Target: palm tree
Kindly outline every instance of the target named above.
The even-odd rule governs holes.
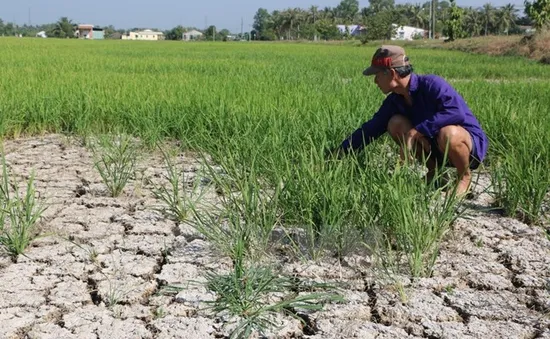
[[[319,10],[318,6],[313,5],[311,6],[310,6],[309,10],[306,14],[307,20],[306,18],[307,23],[314,25],[319,18]],[[314,41],[317,41],[317,32],[315,29],[314,37]]]
[[[469,33],[471,37],[477,36],[481,35],[483,24],[483,20],[481,12],[469,6],[466,10],[464,19],[467,32]]]
[[[420,4],[417,4],[413,6],[410,6],[409,19],[410,22],[413,26],[425,29],[426,23],[429,21],[427,13],[424,9]]]
[[[297,24],[299,19],[301,15],[300,10],[299,8],[289,8],[281,12],[281,14],[283,18],[283,27],[286,28],[287,35],[287,39],[289,40],[293,37],[294,25]]]
[[[309,9],[307,13],[307,22],[311,24],[314,24],[316,20],[318,20],[320,17],[319,9],[318,6],[312,5]]]
[[[271,15],[271,19],[272,27],[276,34],[279,39],[283,36],[284,26],[284,18],[281,12],[277,10],[274,10]]]
[[[394,7],[394,19],[396,24],[403,25],[409,25],[411,24],[410,19],[411,5],[409,4],[399,4]]]
[[[334,20],[336,17],[335,9],[334,9],[330,7],[325,7],[324,9],[320,11],[320,13],[322,16],[322,17],[331,21],[335,21]]]
[[[501,8],[497,13],[496,24],[499,29],[499,34],[504,31],[508,36],[509,29],[515,26],[515,22],[517,18],[517,10],[514,5],[509,3]]]
[[[489,35],[488,34],[488,31],[489,25],[493,26],[494,22],[495,13],[495,9],[490,3],[486,3],[482,8],[483,20],[485,24],[485,36]]]
[[[61,38],[70,37],[74,37],[74,26],[73,22],[66,17],[61,17],[59,21],[57,22],[56,23],[52,32],[53,36]]]

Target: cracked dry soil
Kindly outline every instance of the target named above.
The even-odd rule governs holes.
[[[176,296],[157,293],[164,286],[202,280],[201,273],[208,268],[222,271],[230,268],[230,261],[216,255],[206,242],[188,226],[176,224],[151,208],[159,205],[152,194],[150,181],[159,180],[165,168],[161,156],[150,155],[141,165],[143,176],[130,182],[120,198],[109,198],[99,176],[95,170],[90,152],[77,142],[64,136],[50,135],[4,142],[5,153],[11,172],[19,181],[27,179],[34,170],[36,190],[49,203],[40,225],[40,236],[16,261],[0,256],[0,338],[226,338],[229,334],[222,327],[222,320],[201,312],[201,302],[216,298],[200,284],[191,284]],[[411,281],[403,277],[398,284],[373,277],[369,256],[353,255],[338,263],[328,260],[318,263],[288,262],[283,265],[285,273],[337,283],[346,287],[344,291],[345,302],[327,305],[323,311],[305,315],[307,327],[290,318],[281,320],[282,326],[272,334],[275,338],[550,338],[550,242],[542,227],[528,226],[516,220],[481,210],[490,206],[490,198],[484,191],[490,180],[480,177],[469,218],[461,218],[454,226],[452,234],[445,240],[433,277]],[[191,156],[185,156],[182,161],[191,181],[200,163]],[[213,189],[205,198],[215,201],[216,195]]]

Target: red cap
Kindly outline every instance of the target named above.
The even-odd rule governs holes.
[[[372,75],[385,69],[400,67],[406,66],[410,64],[408,58],[405,53],[405,51],[402,47],[393,45],[383,45],[377,49],[372,58],[370,67],[369,67],[363,71],[363,74],[367,76]]]

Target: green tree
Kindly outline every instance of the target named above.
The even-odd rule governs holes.
[[[109,26],[104,27],[104,33],[105,37],[109,37],[110,36],[116,32],[116,28],[112,25],[107,25]]]
[[[480,36],[483,29],[483,20],[481,12],[471,7],[470,7],[465,10],[465,15],[463,24],[463,28],[466,33],[471,37]]]
[[[525,4],[525,13],[533,22],[534,26],[538,32],[549,28],[550,24],[550,0],[535,0],[532,2],[526,0],[524,4]]]
[[[11,35],[12,37],[16,32],[16,27],[12,22],[8,22],[4,27],[4,33],[9,36]]]
[[[349,25],[355,23],[356,18],[359,12],[359,0],[342,0],[336,8],[336,12],[337,16],[341,21],[341,23]]]
[[[180,25],[179,25],[169,30],[166,34],[166,40],[181,40],[185,31],[184,27]]]
[[[254,17],[254,21],[253,26],[254,29],[260,37],[260,38],[267,32],[270,27],[272,18],[270,14],[267,10],[263,8],[259,8]]]
[[[316,30],[318,33],[320,38],[324,40],[330,40],[341,39],[342,37],[340,32],[336,26],[334,24],[332,20],[328,19],[322,19],[317,21],[316,20],[315,26]]]
[[[414,5],[409,8],[409,13],[408,13],[410,20],[409,20],[412,26],[421,28],[425,29],[428,22],[429,22],[428,13],[427,11],[418,4]]]
[[[205,39],[210,41],[215,40],[219,40],[217,39],[216,39],[217,31],[216,26],[212,25],[208,27],[204,33],[205,35]]]
[[[395,1],[393,0],[369,0],[369,6],[374,14],[384,11],[392,10],[395,6]]]
[[[507,4],[498,11],[496,15],[496,25],[500,33],[504,32],[508,35],[511,28],[515,26],[515,22],[517,18],[515,6],[512,4]]]
[[[489,31],[489,27],[491,27],[494,25],[495,13],[495,8],[489,3],[487,3],[483,5],[482,10],[482,15],[483,21],[485,25],[485,36],[487,36]]]
[[[56,23],[52,31],[47,35],[59,38],[73,38],[74,36],[74,25],[72,21],[66,17],[61,17],[59,21],[57,22]]]
[[[449,13],[449,18],[445,21],[444,35],[448,36],[447,41],[453,41],[464,36],[464,32],[462,30],[462,26],[464,13],[463,9],[457,6],[455,0],[451,0],[450,3],[451,3]]]
[[[218,33],[218,35],[222,41],[227,41],[229,35],[231,34],[229,30],[227,29],[221,29]]]
[[[384,10],[374,15],[366,18],[364,24],[366,32],[361,38],[361,41],[364,43],[374,40],[389,40],[395,33],[396,29],[393,25],[393,17],[394,15],[391,10]]]

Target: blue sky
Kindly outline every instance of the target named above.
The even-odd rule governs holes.
[[[112,0],[94,0],[88,1],[62,0],[0,0],[0,17],[5,21],[13,21],[21,25],[29,22],[29,7],[31,23],[36,24],[48,23],[56,21],[62,16],[67,16],[77,23],[88,23],[102,26],[112,24],[118,28],[146,27],[162,29],[169,29],[180,24],[184,26],[193,26],[204,28],[205,24],[214,25],[219,29],[226,28],[233,32],[241,32],[241,17],[244,22],[244,31],[248,30],[253,22],[253,17],[258,8],[262,7],[271,10],[292,7],[308,8],[312,5],[316,5],[322,8],[326,6],[336,7],[340,0],[242,0],[229,1],[225,0],[134,0],[130,1]],[[523,0],[518,0],[457,0],[458,6],[479,6],[486,2],[491,2],[495,7],[510,3],[523,10]],[[368,7],[368,0],[360,0],[360,7]],[[396,3],[417,2],[425,2],[416,0],[408,1],[396,0]]]

